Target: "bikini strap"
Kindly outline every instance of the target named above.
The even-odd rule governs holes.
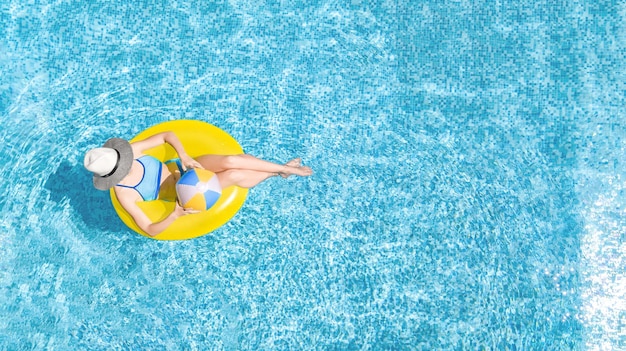
[[[135,185],[134,186],[130,186],[117,183],[116,186],[124,187],[125,188],[136,189],[137,186],[142,183],[145,175],[146,169],[145,163],[141,162],[140,158],[139,158],[134,160],[138,161],[141,164],[143,168],[143,172],[141,180]]]

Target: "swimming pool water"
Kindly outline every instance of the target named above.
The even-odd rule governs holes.
[[[0,3],[0,142],[1,171],[0,298],[0,350],[626,350],[625,189],[625,4],[618,1],[231,1],[8,1]],[[190,118],[209,122],[231,133],[248,153],[281,163],[299,155],[316,172],[311,178],[271,179],[252,190],[242,210],[224,227],[200,239],[178,242],[157,242],[132,233],[116,216],[106,193],[94,190],[82,165],[83,152],[113,136],[130,138],[157,122]]]

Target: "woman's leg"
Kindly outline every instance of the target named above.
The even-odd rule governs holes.
[[[267,179],[274,176],[279,175],[276,173],[272,173],[249,170],[237,169],[231,169],[216,173],[222,188],[226,188],[230,186],[235,185],[244,188],[251,188],[257,185]]]
[[[225,188],[234,185],[244,188],[252,188],[268,178],[279,175],[286,179],[289,175],[278,173],[273,173],[249,170],[237,169],[231,169],[216,173],[222,187]],[[291,167],[300,167],[301,161],[299,157],[284,164]]]
[[[246,170],[262,172],[274,174],[307,176],[312,174],[312,170],[308,167],[304,167],[299,165],[295,166],[291,166],[288,164],[282,165],[259,159],[253,156],[246,154],[238,155],[203,155],[195,158],[204,168],[213,172],[217,173],[233,169]]]

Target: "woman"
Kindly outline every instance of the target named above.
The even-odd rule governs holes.
[[[176,197],[175,184],[187,168],[203,168],[216,173],[222,189],[234,185],[245,188],[251,188],[271,177],[279,175],[286,178],[292,175],[307,176],[312,174],[312,168],[301,166],[299,157],[282,165],[262,160],[248,154],[232,155],[202,155],[195,159],[187,155],[180,141],[173,132],[160,133],[143,140],[131,143],[123,139],[115,138],[108,140],[102,147],[89,150],[84,157],[84,167],[94,174],[93,179],[94,186],[100,190],[114,189],[117,198],[122,206],[131,216],[139,227],[151,236],[156,236],[174,222],[178,217],[195,212],[181,207],[177,201],[174,211],[160,222],[152,222],[143,212],[138,205],[138,201],[147,201],[159,199],[175,201]],[[144,151],[167,142],[174,148],[180,158],[163,163],[151,156],[144,154]]]

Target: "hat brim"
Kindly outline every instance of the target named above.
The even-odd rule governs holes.
[[[102,147],[116,149],[119,153],[119,161],[117,169],[111,174],[105,177],[102,177],[98,175],[94,175],[93,180],[94,187],[100,190],[108,190],[120,182],[130,171],[134,159],[131,145],[128,141],[120,138],[113,138],[106,141]]]

